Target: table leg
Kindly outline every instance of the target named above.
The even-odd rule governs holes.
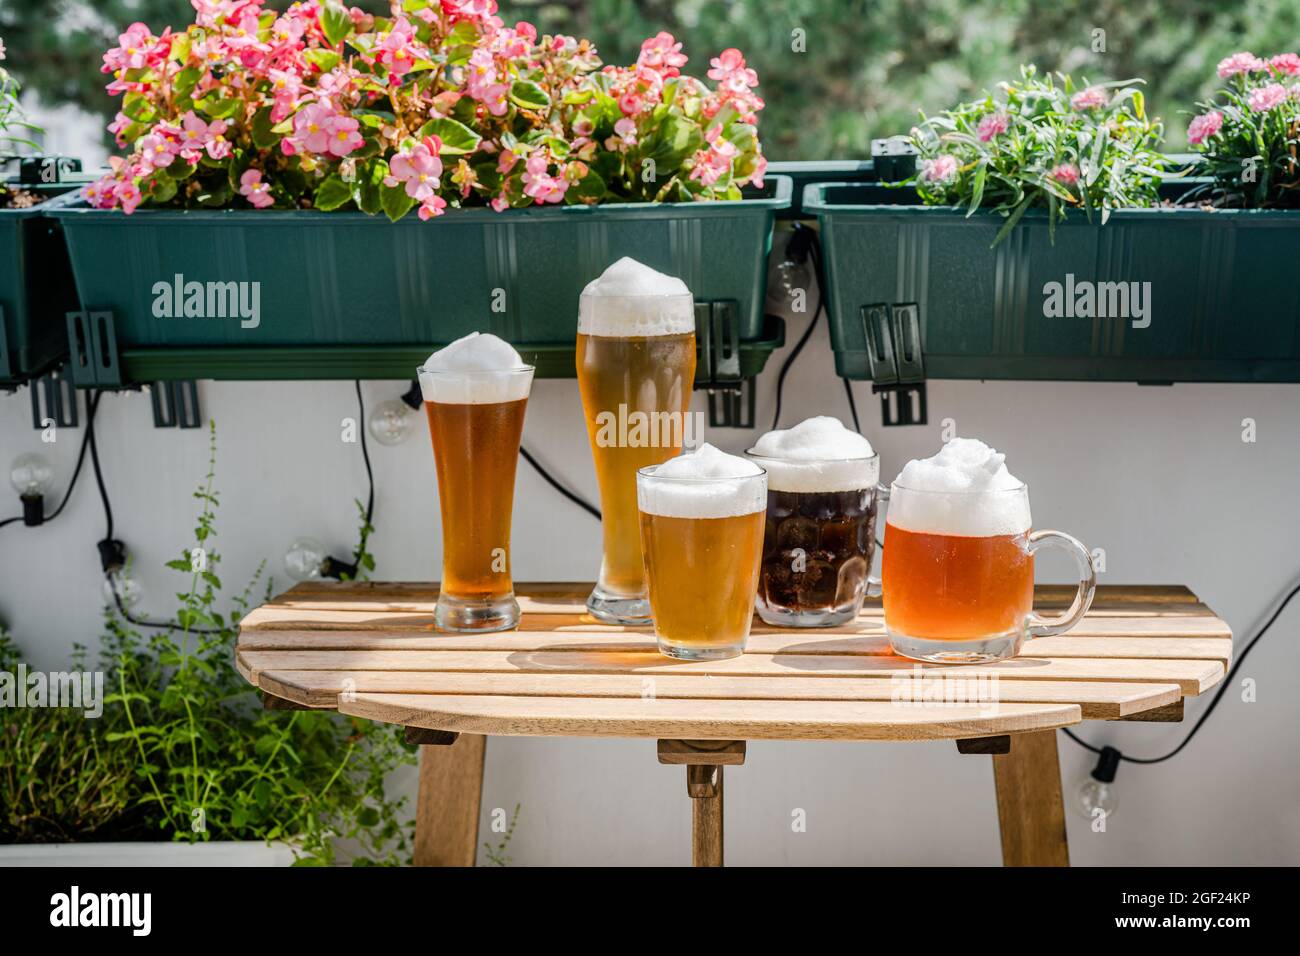
[[[1004,866],[1069,866],[1068,848],[1056,736],[1055,730],[1013,734],[1009,752],[993,756],[994,773]]]
[[[420,747],[419,781],[414,852],[414,866],[475,866],[486,741],[484,735],[462,734],[453,743],[442,745],[424,745]]]
[[[658,740],[658,759],[662,764],[686,765],[688,793],[692,800],[692,862],[695,867],[721,867],[723,863],[723,770],[725,765],[739,765],[744,763],[746,749],[744,741],[683,740],[662,740]]]

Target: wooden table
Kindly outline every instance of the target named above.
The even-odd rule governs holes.
[[[1070,634],[1030,641],[1018,658],[989,665],[923,665],[891,655],[879,603],[869,605],[853,625],[823,629],[780,630],[756,620],[745,655],[719,662],[679,662],[659,655],[650,629],[602,625],[584,612],[590,584],[519,585],[522,622],[517,631],[482,635],[446,634],[433,630],[435,587],[427,584],[309,582],[297,586],[244,617],[235,664],[271,707],[326,709],[406,726],[408,739],[422,744],[415,856],[416,864],[474,864],[486,735],[658,738],[660,763],[685,765],[693,812],[693,855],[696,865],[722,864],[722,767],[744,762],[746,740],[956,740],[960,753],[992,754],[1005,865],[1069,865],[1055,731],[1087,719],[1181,721],[1183,698],[1200,694],[1223,679],[1232,654],[1232,631],[1186,587],[1100,586],[1090,613]],[[1035,591],[1038,609],[1061,609],[1076,589],[1048,586]]]

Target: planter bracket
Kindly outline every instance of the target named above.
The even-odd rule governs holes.
[[[56,369],[30,383],[30,392],[33,428],[43,431],[49,421],[57,428],[76,428],[79,424],[76,390],[69,376]]]
[[[709,424],[714,427],[753,428],[756,399],[753,377],[746,379],[741,376],[739,305],[734,299],[695,302],[696,334],[699,372],[694,387],[708,390]]]
[[[92,387],[118,388],[123,385],[119,361],[113,313],[108,311],[69,312],[66,316],[70,357],[70,367],[74,384],[79,388]]]
[[[203,419],[195,380],[170,380],[153,382],[150,387],[150,394],[155,428],[179,427],[183,429],[199,428]]]
[[[872,380],[872,392],[881,395],[882,422],[885,426],[908,425],[922,425],[927,423],[927,409],[924,361],[921,346],[919,308],[916,303],[878,303],[862,307],[861,312]]]

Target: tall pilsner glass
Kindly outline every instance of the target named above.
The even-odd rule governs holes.
[[[692,294],[597,295],[584,291],[580,304],[576,351],[576,369],[599,487],[602,512],[603,556],[598,581],[586,604],[596,618],[610,623],[645,624],[651,619],[639,534],[636,479],[639,469],[659,464],[681,452],[696,365],[694,306]]]
[[[435,457],[443,535],[443,573],[434,619],[439,629],[462,632],[484,632],[508,629],[518,625],[520,610],[513,591],[509,554],[515,477],[526,407],[534,371],[531,366],[497,370],[418,370]]]

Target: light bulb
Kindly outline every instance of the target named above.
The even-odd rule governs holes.
[[[414,419],[411,408],[399,398],[382,402],[373,408],[369,418],[368,426],[371,436],[379,443],[386,446],[394,446],[402,443],[409,437]]]
[[[15,458],[11,466],[10,478],[14,488],[23,498],[38,497],[47,494],[51,487],[53,472],[51,464],[44,456],[34,453],[26,453]]]
[[[105,602],[110,606],[115,606],[119,603],[124,608],[132,608],[141,601],[143,594],[143,589],[139,582],[126,571],[125,567],[106,574],[103,582],[102,589]]]
[[[1118,807],[1118,793],[1114,782],[1121,754],[1117,749],[1108,746],[1102,748],[1097,765],[1078,785],[1075,792],[1074,808],[1097,829],[1104,829],[1105,823]],[[1103,821],[1100,828],[1095,825],[1099,819]]]
[[[284,567],[289,576],[297,581],[319,580],[322,575],[322,570],[328,556],[324,545],[315,538],[304,537],[295,540],[290,544],[284,555]]]

